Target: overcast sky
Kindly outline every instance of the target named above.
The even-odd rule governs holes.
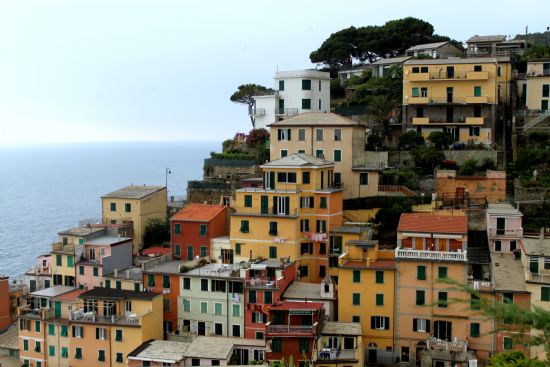
[[[527,25],[530,32],[543,32],[550,23],[550,0],[501,1],[487,0],[464,0],[456,2],[422,0],[342,1],[277,0],[231,1],[100,0],[34,1],[20,0],[0,1],[0,144],[25,143],[99,141],[189,140],[221,141],[239,131],[248,131],[250,127],[246,106],[230,103],[229,98],[239,84],[253,82],[272,87],[275,70],[289,70],[315,67],[309,61],[309,53],[317,48],[331,33],[350,26],[380,25],[389,20],[412,16],[428,21],[434,26],[436,33],[464,41],[472,35],[524,33]]]

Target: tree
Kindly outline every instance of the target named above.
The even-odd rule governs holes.
[[[231,95],[230,100],[236,103],[246,104],[248,107],[248,111],[251,122],[253,128],[255,128],[255,122],[254,111],[255,101],[252,96],[267,95],[274,92],[274,90],[260,85],[254,84],[245,84],[239,86],[237,91]]]
[[[415,165],[422,168],[427,171],[431,171],[442,162],[445,158],[444,153],[433,146],[421,146],[411,151],[411,155],[415,161]]]
[[[487,366],[490,367],[541,367],[545,366],[544,362],[536,360],[529,359],[522,351],[516,350],[515,351],[505,352],[494,355],[489,359]]]
[[[144,236],[144,248],[150,247],[153,245],[158,245],[163,244],[170,241],[170,224],[168,218],[152,218],[147,221],[145,229]]]
[[[425,144],[425,140],[421,133],[414,131],[408,131],[400,136],[398,147],[402,150],[411,150],[424,145]]]
[[[438,150],[444,150],[448,148],[454,141],[453,137],[450,133],[441,131],[434,131],[429,134],[428,139]]]
[[[375,118],[377,122],[381,122],[386,127],[391,117],[391,114],[397,105],[396,101],[391,99],[387,96],[378,95],[376,96],[371,96],[368,107],[369,113]]]
[[[255,148],[260,144],[265,144],[269,138],[269,133],[266,129],[262,128],[258,129],[252,129],[249,133],[246,138],[246,143],[249,148]]]

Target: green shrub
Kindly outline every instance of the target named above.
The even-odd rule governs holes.
[[[467,160],[466,160],[460,168],[460,171],[459,171],[461,175],[473,175],[477,172],[477,168],[478,162],[476,159],[472,158]]]

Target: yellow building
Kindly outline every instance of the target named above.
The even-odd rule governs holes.
[[[342,190],[334,186],[334,166],[332,162],[305,154],[294,154],[270,162],[262,166],[264,181],[263,188],[244,188],[236,191],[236,212],[232,214],[230,233],[231,247],[235,255],[235,262],[244,261],[258,257],[275,259],[288,258],[292,261],[296,261],[299,268],[299,275],[303,281],[319,282],[327,275],[329,234],[332,228],[338,228],[342,223]]]
[[[392,363],[394,347],[394,303],[395,281],[395,270],[394,251],[379,250],[378,242],[367,239],[349,240],[345,245],[345,252],[339,258],[340,263],[338,281],[338,313],[340,322],[359,322],[361,325],[363,344],[367,349],[367,363]]]
[[[512,68],[509,58],[488,58],[446,59],[412,59],[405,62],[403,68],[403,115],[404,127],[408,130],[415,130],[422,133],[426,139],[432,131],[446,131],[453,135],[455,142],[485,144],[500,143],[504,127],[502,105],[510,100],[510,83],[512,76]]]
[[[379,171],[387,166],[387,152],[377,152],[365,151],[366,139],[368,130],[365,125],[333,113],[320,113],[312,112],[301,114],[270,124],[270,158],[276,159],[297,153],[301,153],[329,160],[334,162],[334,183],[341,186],[344,190],[344,198],[378,195]]]
[[[136,266],[123,269],[116,269],[111,273],[103,275],[104,281],[103,283],[105,288],[109,288],[126,290],[137,291],[141,291],[144,289],[143,284],[143,270],[141,266]]]
[[[529,61],[527,65],[527,71],[526,76],[527,80],[526,87],[526,101],[527,109],[532,110],[548,111],[550,98],[550,58],[548,59],[540,59]]]
[[[102,217],[104,221],[110,224],[120,224],[128,222],[133,222],[133,253],[136,254],[143,246],[143,238],[148,219],[158,218],[165,219],[167,215],[167,192],[166,187],[154,186],[137,186],[131,185],[112,192],[101,197],[102,203]]]

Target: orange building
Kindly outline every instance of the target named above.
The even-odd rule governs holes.
[[[485,176],[463,176],[457,175],[457,171],[453,170],[437,170],[436,175],[437,206],[457,206],[461,207],[465,205],[469,207],[476,205],[483,208],[487,203],[496,203],[506,201],[506,171],[497,171],[487,170]]]
[[[0,276],[0,331],[5,329],[11,324],[12,320],[10,314],[10,305],[9,288],[8,281],[9,283],[9,278],[5,276]]]

